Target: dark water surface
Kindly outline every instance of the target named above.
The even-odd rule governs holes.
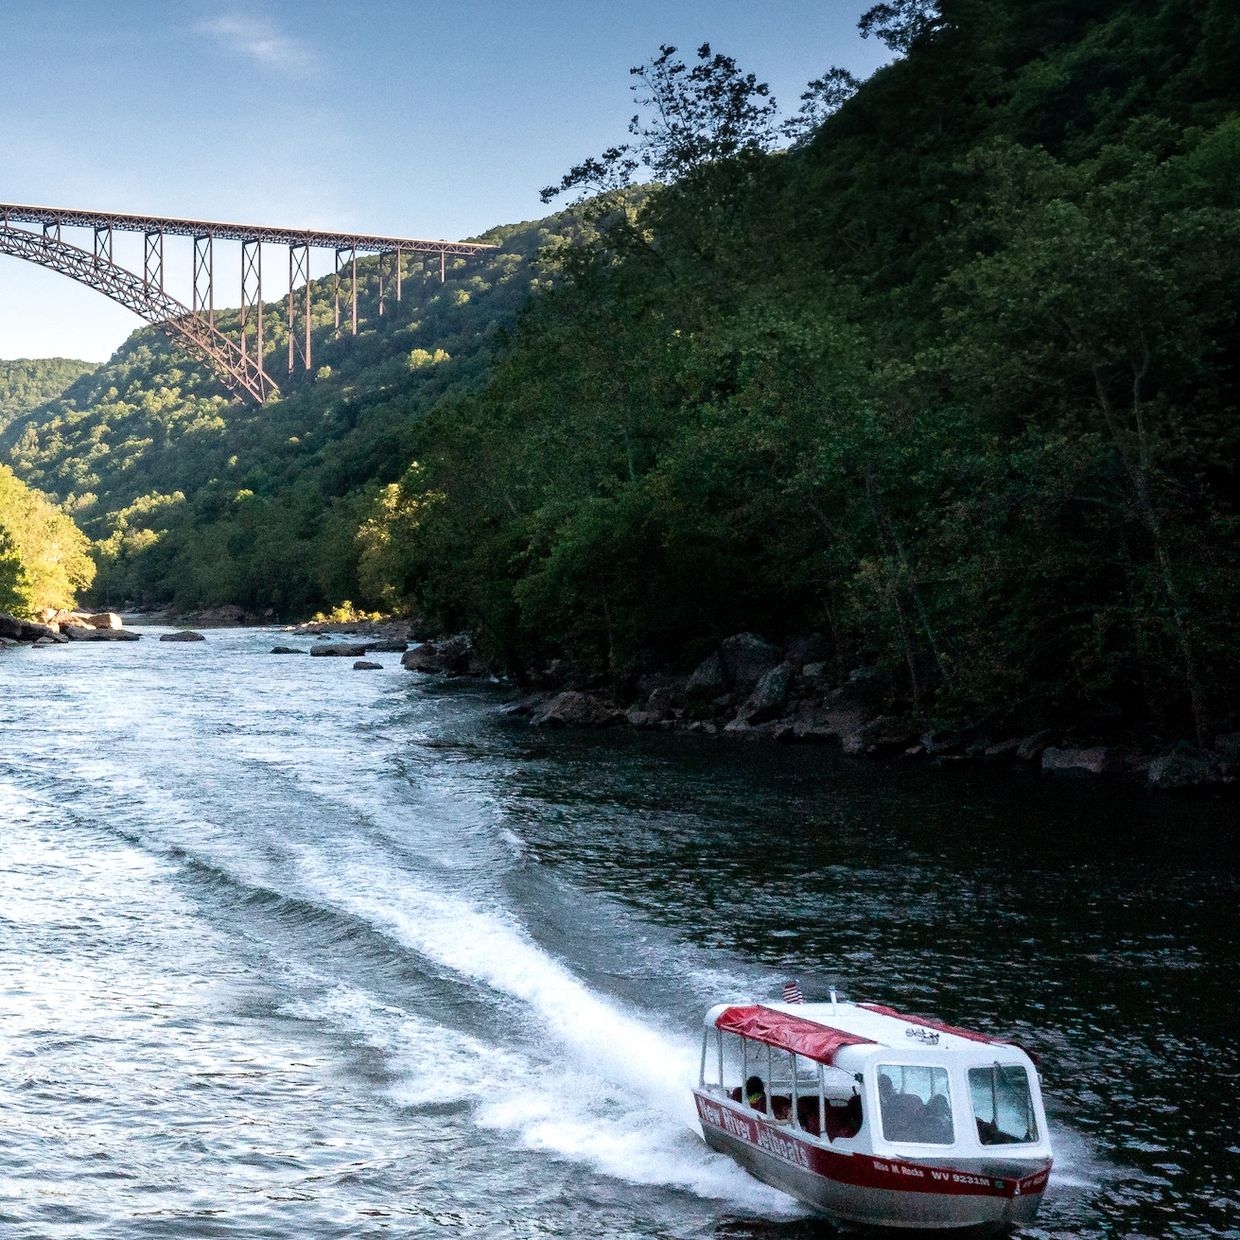
[[[700,1143],[689,1098],[704,1007],[725,998],[773,997],[786,975],[814,994],[835,978],[851,993],[1011,1035],[1040,1052],[1058,1157],[1035,1237],[1222,1237],[1240,1233],[1240,1055],[1237,1051],[1237,806],[981,772],[848,764],[821,750],[762,748],[668,736],[538,734],[495,717],[487,692],[436,685],[397,668],[355,674],[348,659],[271,658],[275,633],[223,631],[201,644],[84,645],[0,655],[0,1234],[27,1238],[537,1236],[812,1238],[831,1231]]]

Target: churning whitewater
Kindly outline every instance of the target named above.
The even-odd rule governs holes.
[[[1231,1207],[1223,1165],[1178,1166],[1157,1111],[1138,1108],[1098,1136],[1098,1097],[1154,1062],[1141,1041],[1070,998],[1053,1014],[1020,983],[1035,962],[1030,943],[1056,918],[1044,969],[1072,994],[1070,944],[1110,930],[1068,927],[1063,910],[1084,909],[1075,866],[1040,873],[1027,857],[1007,792],[961,795],[887,774],[847,775],[822,751],[790,756],[667,736],[540,735],[495,713],[500,690],[436,683],[398,668],[356,674],[343,659],[270,658],[275,632],[224,630],[194,644],[75,645],[0,658],[0,992],[0,1058],[6,1099],[0,1138],[0,1224],[17,1240],[225,1237],[511,1236],[754,1237],[824,1234],[794,1203],[704,1147],[688,1093],[698,1071],[702,1011],[723,999],[773,995],[791,973],[811,989],[836,976],[868,997],[961,1013],[1054,1050],[1046,1080],[1060,1160],[1037,1235],[1137,1234],[1166,1207],[1206,1236]],[[1192,907],[1229,891],[1227,871],[1205,860],[1193,887],[1163,883],[1158,914],[1178,917],[1190,941],[1174,946],[1139,914],[1149,874],[1121,875],[1132,959],[1167,970],[1177,952],[1207,990],[1216,966],[1193,941]],[[1178,1110],[1208,1139],[1212,1121],[1181,1094]],[[1062,807],[1043,805],[1044,824],[1067,821]],[[1093,1002],[1107,984],[1091,977],[1080,988]],[[1099,909],[1119,902],[1103,883]]]

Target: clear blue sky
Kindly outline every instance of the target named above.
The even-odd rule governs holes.
[[[1,17],[6,47],[0,86],[0,201],[343,229],[418,237],[464,237],[496,224],[545,215],[537,193],[574,163],[623,138],[630,107],[628,70],[671,42],[688,55],[705,40],[769,83],[786,113],[793,113],[806,82],[837,63],[864,77],[889,57],[881,43],[860,40],[855,23],[867,0],[444,0],[436,5],[416,0],[6,0]],[[96,292],[14,258],[0,257],[0,358],[64,355],[103,360],[140,322]],[[169,243],[170,291],[187,299],[189,256]],[[231,251],[216,259],[234,278],[219,277],[218,302],[237,304]],[[140,240],[131,237],[117,260],[140,266]]]

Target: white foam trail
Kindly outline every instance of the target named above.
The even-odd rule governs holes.
[[[605,1000],[525,936],[513,924],[458,898],[426,889],[382,867],[353,859],[328,867],[317,852],[302,853],[302,874],[313,884],[318,898],[365,920],[423,956],[527,1004],[539,1021],[573,1058],[576,1066],[631,1090],[689,1127],[696,1124],[696,1114],[688,1090],[698,1070],[698,1047],[676,1041]]]
[[[802,1212],[792,1199],[756,1181],[725,1157],[712,1153],[678,1121],[591,1074],[569,1071],[515,1052],[487,1046],[474,1037],[436,1025],[417,1016],[376,1002],[358,989],[338,985],[316,999],[287,1004],[284,1012],[305,1019],[328,1019],[385,1054],[402,1079],[388,1092],[395,1102],[412,1108],[455,1101],[470,1104],[478,1128],[507,1135],[523,1148],[586,1166],[611,1177],[642,1185],[678,1188],[706,1199],[725,1200],[759,1214],[788,1215]]]

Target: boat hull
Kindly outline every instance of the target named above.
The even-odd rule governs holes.
[[[1031,1223],[1036,1215],[1049,1173],[1049,1161],[1026,1168],[1005,1166],[1002,1173],[962,1161],[923,1163],[826,1148],[785,1125],[767,1122],[746,1109],[694,1091],[704,1138],[710,1147],[728,1155],[760,1179],[821,1212],[842,1221],[893,1229],[997,1231]]]

